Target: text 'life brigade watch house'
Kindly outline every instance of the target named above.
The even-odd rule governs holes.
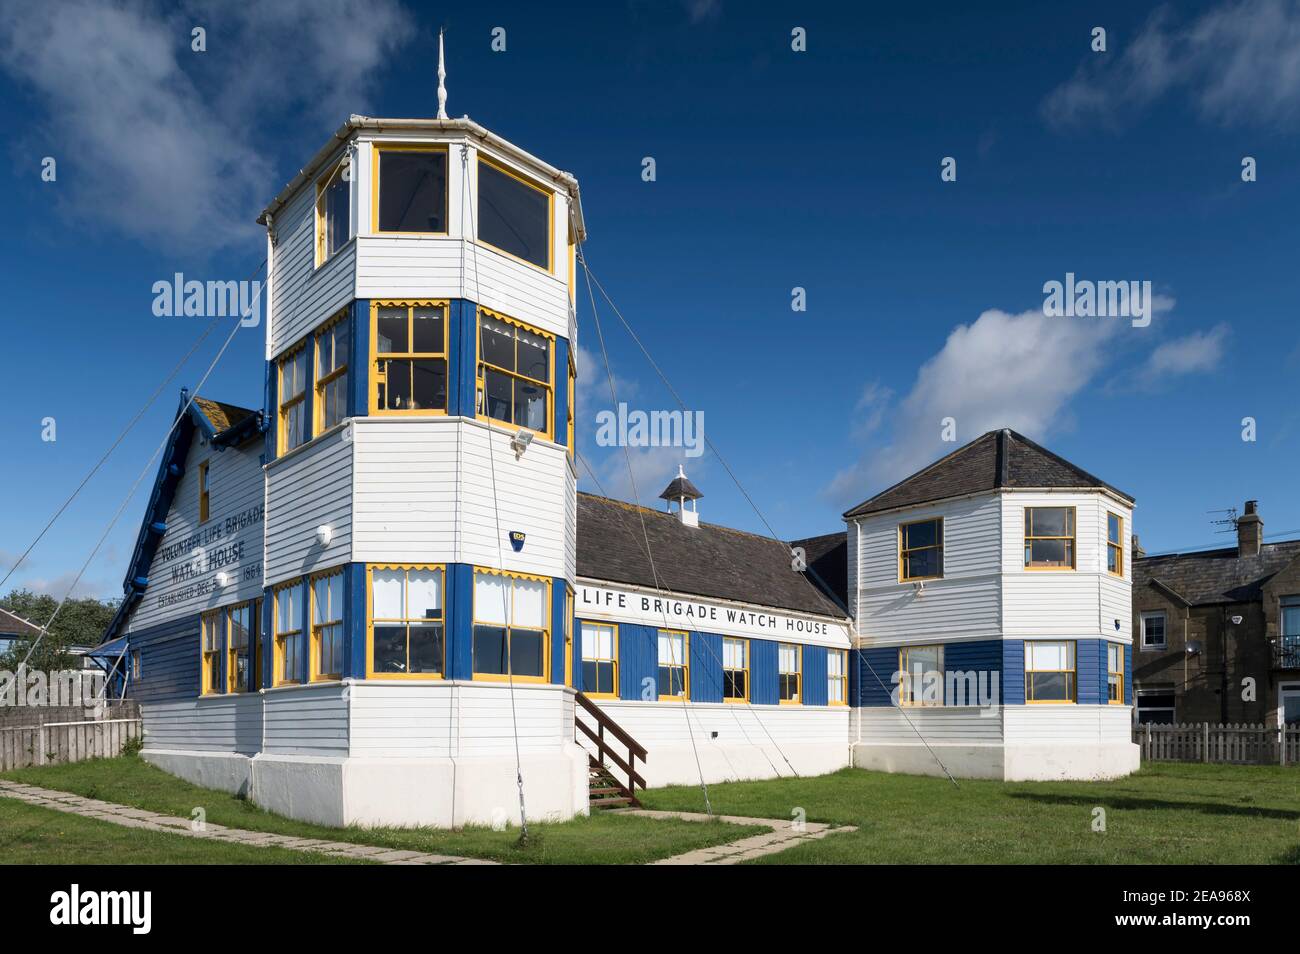
[[[585,234],[577,180],[466,119],[390,120],[352,116],[261,215],[268,237],[265,411],[184,395],[128,571],[124,601],[105,638],[128,657],[129,691],[143,705],[146,759],[201,785],[246,792],[257,804],[292,817],[335,824],[455,825],[516,819],[521,785],[528,818],[566,818],[588,811],[593,770],[632,799],[638,786],[829,772],[848,766],[938,773],[1004,778],[1091,778],[1125,774],[1138,764],[1129,733],[1131,499],[1016,434],[994,431],[847,513],[847,533],[790,544],[698,521],[698,491],[683,474],[666,489],[668,513],[578,492],[574,449],[575,247]]]

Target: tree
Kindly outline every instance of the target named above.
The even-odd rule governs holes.
[[[77,661],[67,650],[73,646],[94,646],[99,644],[118,606],[118,600],[102,601],[94,598],[68,599],[27,663],[30,669],[50,672],[77,667]],[[58,601],[52,596],[34,593],[26,589],[15,589],[0,600],[0,606],[40,628],[46,625],[58,606]],[[0,654],[0,670],[14,671],[26,655],[35,638],[35,634],[20,637],[8,653]]]

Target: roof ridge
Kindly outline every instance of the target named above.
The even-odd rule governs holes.
[[[880,491],[841,514],[844,518],[848,518],[853,513],[875,500],[896,489],[906,483],[922,476],[940,465],[973,447],[981,441],[996,433],[996,431],[988,431],[919,470]]]
[[[1135,499],[1130,495],[1113,487],[1090,472],[1085,470],[1067,459],[1014,430],[1008,428],[1004,431],[1014,438],[1084,477],[1093,484],[1113,491],[1131,501]]]

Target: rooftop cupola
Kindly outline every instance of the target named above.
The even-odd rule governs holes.
[[[668,506],[670,513],[675,502],[682,525],[698,527],[698,514],[695,502],[703,496],[696,486],[687,478],[680,464],[678,474],[658,497],[668,502]],[[686,505],[688,500],[691,505],[689,510]]]

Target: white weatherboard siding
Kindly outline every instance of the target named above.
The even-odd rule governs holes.
[[[999,629],[1000,605],[998,548],[1000,511],[997,495],[987,495],[861,518],[856,521],[855,546],[850,556],[851,572],[857,572],[855,611],[859,636],[874,640],[935,641],[957,637],[976,638],[996,635]],[[926,581],[923,594],[911,583],[899,583],[899,524],[942,516],[944,523],[944,578]]]
[[[260,750],[262,741],[262,696],[256,692],[243,694],[211,696],[175,702],[145,704],[142,708],[144,731],[144,749],[149,750],[191,750],[211,752],[253,754]]]
[[[348,562],[351,551],[352,523],[352,447],[345,427],[325,435],[274,462],[266,470],[266,492],[265,579],[268,586]],[[317,528],[324,525],[332,528],[331,544],[323,547],[317,541]]]
[[[348,754],[348,702],[346,688],[342,683],[331,682],[322,684],[278,688],[264,692],[264,745],[262,751],[268,753],[308,756],[339,756]]]
[[[826,773],[849,766],[849,709],[837,706],[766,706],[707,703],[677,704],[603,699],[593,701],[648,751],[647,761],[636,765],[650,787],[674,784],[698,784],[703,772],[705,783]],[[581,733],[579,742],[594,755],[596,747]],[[622,755],[621,744],[612,739],[611,746]],[[578,716],[594,728],[591,718],[582,713]]]
[[[276,241],[272,251],[270,321],[268,333],[268,358],[277,356],[334,315],[355,297],[356,279],[356,248],[354,244],[346,245],[317,269],[315,261],[315,183],[309,183],[275,216],[273,226]]]
[[[149,582],[138,606],[132,612],[126,630],[131,632],[213,608],[261,596],[263,480],[260,459],[261,441],[257,441],[243,449],[216,450],[196,434],[185,462],[185,469],[165,521],[167,527],[147,574]],[[209,521],[199,524],[199,468],[203,461],[208,461]],[[225,588],[214,585],[217,572],[225,572],[231,581]]]
[[[930,743],[985,745],[1000,744],[1003,738],[1002,711],[1000,707],[955,706],[929,707],[914,706],[903,709],[892,707],[854,708],[851,731],[855,741],[890,744],[918,744],[923,738]]]
[[[1009,637],[1127,636],[1131,631],[1129,622],[1131,615],[1129,539],[1132,510],[1100,492],[1011,492],[1002,495],[1003,542],[1002,547],[1003,633]],[[1029,570],[1024,567],[1024,512],[1027,507],[1074,507],[1076,512],[1076,570]],[[1106,571],[1107,512],[1117,513],[1124,518],[1124,581]],[[1120,630],[1115,629],[1114,620],[1120,619]]]
[[[518,460],[509,446],[511,433],[475,421],[448,417],[415,421],[392,418],[356,419],[353,424],[356,461],[355,521],[352,559],[357,562],[461,562],[553,577],[566,575],[566,557],[571,546],[566,497],[571,495],[565,449],[537,439]],[[525,533],[524,549],[515,553],[508,536],[515,530]]]

